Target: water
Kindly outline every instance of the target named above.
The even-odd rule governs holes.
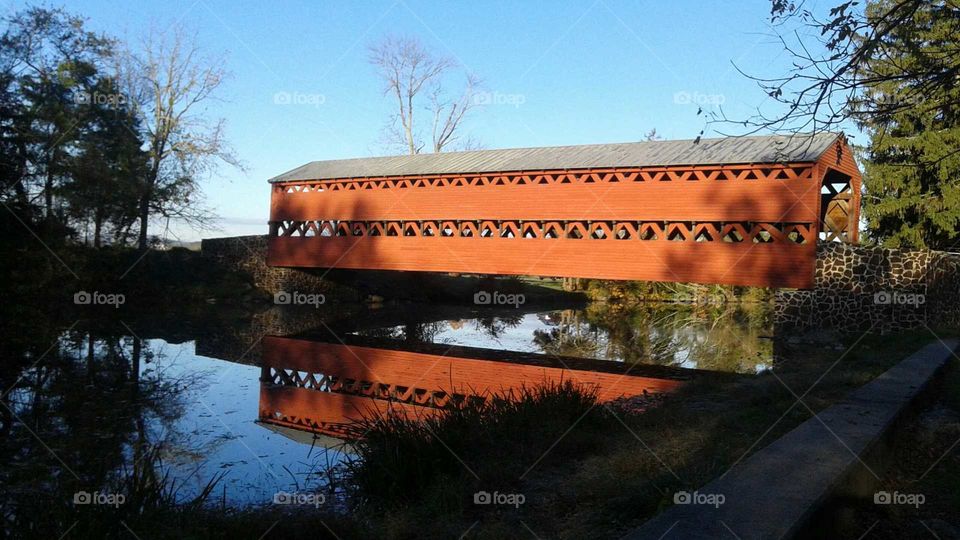
[[[142,464],[144,445],[160,445],[160,462],[154,465],[174,481],[179,501],[197,496],[211,479],[219,479],[213,499],[231,505],[268,504],[276,493],[310,490],[326,484],[327,473],[353,457],[347,438],[354,436],[353,419],[392,407],[410,414],[436,410],[458,395],[504,392],[528,384],[571,379],[596,387],[603,400],[672,389],[700,370],[731,371],[747,375],[773,367],[772,343],[764,317],[738,310],[703,311],[673,305],[612,312],[601,305],[581,310],[536,312],[398,308],[338,317],[333,313],[260,313],[235,321],[179,321],[178,328],[146,318],[131,326],[122,321],[75,324],[45,350],[41,339],[22,348],[22,367],[4,374],[5,403],[0,476],[9,498],[49,489],[65,478],[94,492]]]
[[[194,496],[217,473],[226,473],[221,482],[231,503],[246,503],[270,500],[279,490],[294,491],[310,489],[323,483],[318,471],[340,463],[351,453],[344,441],[316,438],[311,433],[295,440],[256,421],[256,406],[260,396],[259,368],[195,354],[195,342],[170,344],[160,340],[148,340],[147,345],[156,355],[152,365],[143,369],[163,370],[165,378],[195,378],[195,382],[179,396],[184,402],[183,414],[168,425],[162,426],[162,432],[151,434],[150,441],[166,441],[168,464],[175,468],[174,475],[188,482],[184,487],[184,497]]]
[[[530,353],[566,355],[622,362],[638,362],[694,369],[709,369],[742,373],[763,371],[772,367],[772,342],[768,331],[745,320],[731,320],[743,315],[734,311],[699,318],[679,306],[661,306],[645,310],[646,319],[630,330],[646,330],[642,335],[617,335],[618,329],[591,323],[585,311],[571,310],[523,314],[513,318],[497,317],[438,321],[424,325],[425,341],[460,346],[491,348]],[[385,335],[404,338],[404,325],[387,328],[355,332],[360,335]]]

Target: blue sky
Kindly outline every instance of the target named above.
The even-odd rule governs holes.
[[[249,171],[241,172],[224,167],[204,184],[207,201],[223,219],[220,231],[195,232],[173,223],[173,233],[185,240],[214,236],[265,233],[270,199],[266,179],[309,161],[379,155],[385,153],[379,142],[381,129],[393,109],[366,57],[366,46],[386,34],[417,35],[433,52],[450,56],[481,77],[494,103],[477,110],[465,128],[488,148],[636,141],[652,128],[667,139],[696,137],[705,124],[696,114],[698,101],[709,111],[721,102],[726,115],[744,117],[765,101],[764,92],[734,69],[731,61],[757,75],[782,75],[789,67],[789,57],[770,33],[768,0],[726,1],[628,1],[616,0],[489,2],[429,1],[248,2],[207,0],[120,3],[106,0],[74,0],[65,7],[88,18],[91,27],[133,41],[150,26],[180,21],[196,32],[203,48],[212,56],[222,55],[232,78],[222,87],[223,102],[211,104],[209,114],[227,118],[229,140]],[[277,93],[301,96],[302,104],[277,104]],[[830,6],[807,2],[814,10]]]

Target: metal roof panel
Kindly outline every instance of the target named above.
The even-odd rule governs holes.
[[[714,165],[796,162],[815,162],[841,134],[824,132],[813,135],[776,135],[733,137],[693,140],[653,141],[605,144],[505,149],[314,161],[272,178],[270,182],[443,174],[460,174],[536,170]]]

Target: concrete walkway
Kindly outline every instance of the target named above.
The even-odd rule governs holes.
[[[723,476],[687,496],[689,504],[675,504],[626,536],[630,539],[682,538],[686,539],[727,538],[754,539],[788,538],[796,534],[815,510],[819,508],[844,479],[860,468],[867,467],[861,460],[953,356],[958,341],[934,342],[910,356],[871,382],[855,391],[734,467]]]

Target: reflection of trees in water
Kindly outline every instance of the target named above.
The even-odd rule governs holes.
[[[590,357],[602,356],[602,350],[608,341],[602,334],[599,328],[582,322],[582,312],[567,310],[553,313],[546,317],[540,317],[541,321],[547,322],[553,326],[548,330],[534,330],[534,342],[546,353],[559,356]]]
[[[643,304],[626,309],[606,304],[593,304],[584,312],[564,311],[549,318],[557,324],[551,329],[534,331],[534,342],[547,354],[614,359],[635,362],[740,372],[755,371],[758,365],[768,365],[772,358],[772,342],[769,338],[769,307],[763,304],[717,307],[709,307],[672,304]]]
[[[546,318],[554,326],[546,331],[540,330],[534,331],[534,341],[544,352],[549,354],[607,359],[622,359],[628,362],[640,362],[649,363],[663,357],[663,351],[667,350],[669,338],[650,331],[648,322],[641,312],[628,317],[621,311],[599,311],[595,305],[586,312],[568,310],[552,313]]]
[[[517,314],[515,315],[478,317],[475,321],[475,328],[480,332],[485,334],[494,339],[498,339],[505,330],[518,326],[523,321],[523,314]]]
[[[150,425],[170,423],[183,413],[183,403],[179,397],[185,384],[183,380],[168,380],[155,370],[139,368],[154,359],[154,351],[139,339],[116,334],[68,332],[41,358],[33,358],[36,364],[0,381],[5,389],[14,387],[4,398],[5,411],[12,417],[13,424],[0,440],[0,481],[6,488],[0,502],[5,516],[15,518],[19,505],[36,506],[35,498],[49,498],[52,505],[72,503],[73,492],[81,490],[91,492],[106,486],[117,485],[124,474],[154,474],[152,460],[138,460],[150,444]],[[28,496],[31,501],[17,500]]]
[[[403,326],[398,326],[394,327],[390,327],[370,329],[364,329],[357,332],[358,335],[374,338],[397,339],[403,339]]]
[[[620,360],[627,362],[690,367],[726,371],[749,372],[770,364],[773,354],[772,348],[769,305],[764,303],[715,306],[702,305],[641,303],[628,307],[603,303],[593,303],[584,310],[566,310],[542,313],[535,315],[544,328],[533,331],[533,343],[542,352],[553,355]],[[434,343],[441,331],[463,329],[463,320],[426,323],[415,323],[360,332],[365,336],[389,338],[400,340]],[[499,340],[506,330],[519,326],[525,315],[518,313],[505,316],[482,316],[470,321],[476,331],[494,341]]]
[[[438,322],[420,323],[408,325],[404,327],[403,339],[413,342],[419,342],[432,343],[440,332],[445,328],[446,324],[443,320]]]
[[[753,372],[760,367],[768,367],[772,364],[773,351],[770,328],[767,317],[763,315],[763,305],[749,305],[710,310],[692,310],[687,313],[675,313],[665,321],[667,327],[672,331],[677,351],[675,358],[678,362],[688,359],[696,368],[722,371]]]
[[[361,330],[358,334],[367,337],[393,339],[411,342],[435,343],[439,334],[448,328],[454,330],[461,330],[465,324],[465,320],[451,320],[447,321],[423,322],[414,322],[391,327]],[[516,327],[522,323],[524,316],[521,312],[515,315],[484,316],[471,320],[476,331],[493,339],[498,339],[506,330]]]
[[[409,323],[391,327],[361,330],[358,334],[367,337],[393,339],[414,342],[421,342],[432,343],[440,332],[444,330],[447,325],[447,321],[425,322]]]

